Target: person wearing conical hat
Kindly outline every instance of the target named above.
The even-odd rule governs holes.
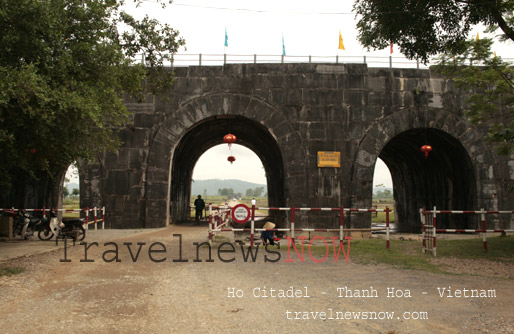
[[[264,246],[267,246],[268,242],[271,245],[275,245],[274,240],[274,236],[275,232],[270,229],[275,229],[275,224],[269,221],[264,224],[263,228],[267,230],[261,232],[261,237]]]

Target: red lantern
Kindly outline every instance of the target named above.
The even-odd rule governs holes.
[[[236,137],[235,135],[228,133],[230,134],[228,134],[223,137],[223,140],[226,144],[227,142],[230,149],[231,145],[231,144],[235,142],[237,138]]]
[[[227,159],[231,164],[237,159],[233,156],[229,156]]]
[[[428,157],[429,152],[433,149],[432,148],[430,145],[424,145],[421,147],[421,151],[424,152],[425,155],[425,159],[429,158]]]

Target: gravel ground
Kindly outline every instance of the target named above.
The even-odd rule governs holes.
[[[9,265],[27,268],[24,273],[9,277],[0,277],[0,321],[2,333],[190,333],[250,333],[260,331],[278,332],[290,330],[302,333],[322,332],[342,333],[514,333],[514,281],[512,277],[512,264],[503,272],[497,272],[494,266],[478,262],[464,265],[482,276],[432,274],[420,271],[400,270],[381,265],[368,266],[345,262],[341,259],[336,263],[332,257],[318,263],[311,260],[306,252],[304,262],[299,262],[293,254],[294,263],[285,262],[288,253],[281,250],[281,260],[275,263],[264,262],[264,254],[270,261],[278,258],[277,253],[266,253],[260,248],[256,262],[245,262],[238,245],[235,253],[218,251],[231,251],[231,246],[217,242],[212,249],[212,262],[208,262],[208,247],[200,246],[199,254],[200,262],[194,262],[198,254],[194,243],[206,240],[206,229],[201,227],[176,226],[143,234],[107,232],[95,239],[92,234],[88,236],[88,241],[99,240],[99,246],[89,247],[87,258],[95,262],[84,262],[84,245],[67,249],[66,258],[63,250],[12,261]],[[440,297],[438,289],[495,290],[496,298],[456,298]],[[376,291],[377,298],[340,297],[337,289],[347,287],[354,293],[358,290]],[[272,289],[287,291],[292,288],[301,298],[263,298],[263,293]],[[376,312],[376,318],[384,317],[386,312],[395,312],[392,319],[343,319],[357,312]],[[114,244],[103,244],[110,241],[118,245],[120,262],[105,262],[114,258]],[[158,242],[166,248],[166,252],[157,252],[162,246],[154,244],[153,253],[149,254],[149,246]],[[398,297],[388,297],[388,288],[398,293]],[[408,316],[414,317],[427,315],[428,319],[404,319]],[[229,297],[229,291],[237,292],[241,297]],[[151,262],[150,255],[156,260],[167,258],[164,262]],[[141,250],[135,263],[130,257],[137,257],[139,245]],[[124,243],[131,243],[132,254]],[[449,261],[448,268],[456,267]],[[59,262],[65,258],[72,262]],[[233,262],[222,262],[234,258]],[[181,259],[189,262],[176,262]]]

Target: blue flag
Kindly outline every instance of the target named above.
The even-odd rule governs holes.
[[[227,47],[228,47],[228,36],[226,26],[225,29],[225,39],[224,46]]]
[[[282,42],[283,46],[282,44],[283,51],[282,55],[285,56],[286,56],[285,45],[284,41],[284,37],[282,34]]]

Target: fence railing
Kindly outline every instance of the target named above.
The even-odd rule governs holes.
[[[368,55],[356,56],[347,56],[337,55],[331,56],[293,55],[289,56],[264,54],[263,55],[253,54],[193,54],[182,53],[173,55],[173,61],[164,65],[172,67],[203,66],[221,66],[227,64],[264,64],[305,63],[328,64],[365,64],[369,67],[394,68],[406,68],[427,69],[431,64],[424,64],[416,60],[411,60],[401,56],[372,56]],[[139,61],[144,63],[144,55],[140,54]],[[514,61],[514,58],[501,58],[507,61]]]
[[[343,242],[345,232],[351,232],[362,231],[360,232],[386,231],[386,248],[390,249],[390,222],[389,215],[392,210],[387,207],[385,209],[367,208],[329,208],[285,207],[257,207],[253,205],[249,208],[250,212],[250,228],[225,228],[222,226],[229,223],[227,215],[223,222],[219,225],[214,217],[212,204],[209,204],[209,233],[208,238],[210,244],[217,232],[250,232],[250,244],[253,248],[255,239],[255,233],[265,231],[274,231],[287,232],[289,237],[295,242],[295,232],[339,232],[339,242]],[[336,214],[338,219],[338,224],[332,228],[295,228],[295,214],[301,212],[330,212]],[[344,228],[344,219],[345,213],[375,213],[378,212],[385,212],[386,216],[386,228]],[[290,212],[291,214],[288,222],[289,226],[284,228],[279,228],[267,229],[255,227],[255,210],[283,211]],[[224,211],[220,212],[221,215],[229,213],[234,208],[228,207],[223,207]]]
[[[101,224],[101,228],[105,230],[105,207],[95,207],[91,208],[87,207],[86,208],[74,209],[50,209],[46,208],[38,209],[20,209],[14,208],[4,209],[0,208],[0,212],[14,213],[19,211],[32,212],[41,212],[42,216],[45,217],[47,213],[53,211],[53,212],[74,213],[84,213],[84,226],[87,231],[89,224],[94,224],[94,228],[97,229],[100,222]]]
[[[482,233],[483,247],[484,251],[487,252],[487,233],[493,233],[497,232],[506,233],[514,233],[514,230],[510,229],[499,229],[495,228],[491,229],[487,229],[486,215],[491,214],[507,214],[514,215],[514,210],[484,210],[483,208],[480,210],[442,210],[438,209],[434,206],[433,210],[419,209],[422,226],[422,253],[429,253],[436,256],[437,252],[437,237],[438,233]],[[444,214],[461,214],[480,215],[480,229],[455,229],[437,228],[437,216]]]

